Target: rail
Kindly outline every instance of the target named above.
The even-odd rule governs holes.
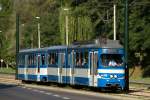
[[[135,81],[129,81],[130,84],[143,85],[143,86],[148,88],[149,90],[150,88],[150,83],[148,82]]]

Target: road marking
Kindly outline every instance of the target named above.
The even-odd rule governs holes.
[[[52,96],[59,97],[61,96],[56,94]]]
[[[37,92],[39,91],[35,89],[32,91]]]
[[[44,93],[46,91],[40,91],[40,90],[37,92]]]
[[[27,87],[23,87],[21,88],[25,88]]]
[[[65,97],[61,98],[63,99],[68,100],[71,98]]]
[[[51,95],[52,95],[52,93],[46,93],[44,94]]]
[[[44,91],[33,89],[34,92],[38,92],[43,93],[47,95],[51,95],[53,94],[51,93],[47,93]],[[67,100],[71,99],[67,97],[62,97],[63,98],[61,99]],[[55,97],[59,97],[57,98],[61,97],[61,96],[57,94],[52,95],[54,96]],[[33,88],[22,87],[20,86],[22,88],[26,88],[30,90]]]
[[[26,88],[30,90],[32,89],[30,88]]]

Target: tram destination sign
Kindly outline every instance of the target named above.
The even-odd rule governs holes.
[[[117,49],[102,49],[102,53],[111,53],[112,54],[119,53],[119,50]]]

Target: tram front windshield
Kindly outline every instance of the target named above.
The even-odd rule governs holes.
[[[118,66],[123,66],[123,56],[120,54],[102,54],[101,57],[101,64],[104,66],[115,66],[113,67]]]

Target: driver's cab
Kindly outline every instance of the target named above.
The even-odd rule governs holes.
[[[101,54],[100,59],[101,57],[101,66],[108,67],[122,67],[123,65],[123,54]]]

